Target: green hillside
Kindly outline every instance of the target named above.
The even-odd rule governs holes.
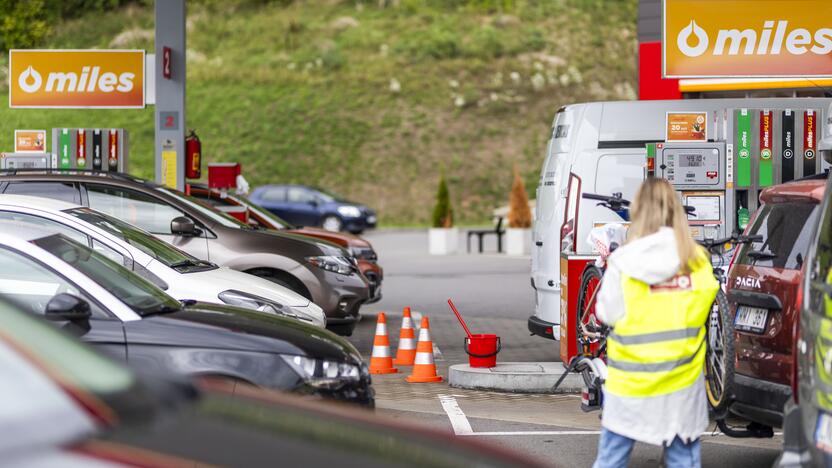
[[[187,127],[198,129],[206,161],[240,161],[252,186],[268,182],[295,182],[322,186],[379,209],[382,223],[405,225],[428,224],[441,168],[447,173],[456,221],[467,223],[485,222],[492,207],[507,203],[513,164],[517,164],[533,197],[551,120],[558,105],[589,100],[634,99],[636,0],[321,0],[270,2],[250,0],[242,3],[205,0],[189,3]],[[14,128],[89,127],[124,127],[130,131],[131,171],[152,178],[153,110],[10,110],[5,99],[0,106],[0,149],[12,150]],[[54,24],[42,46],[54,48],[144,48],[153,52],[153,7],[135,4],[109,12],[90,14]]]

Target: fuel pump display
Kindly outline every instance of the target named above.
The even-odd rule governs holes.
[[[127,172],[128,152],[128,132],[120,128],[98,129],[68,128],[52,128],[52,159],[49,167],[65,169],[82,169],[112,172]]]
[[[693,236],[699,240],[710,238],[724,237],[734,229],[733,218],[727,214],[726,201],[730,202],[731,197],[726,195],[726,172],[727,160],[725,143],[687,142],[683,143],[664,143],[656,144],[654,149],[648,149],[648,154],[655,155],[658,170],[656,175],[666,179],[677,189],[682,203],[695,208],[695,212],[689,215],[689,222]]]

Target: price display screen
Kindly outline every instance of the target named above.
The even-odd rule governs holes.
[[[679,167],[704,167],[704,156],[701,154],[679,154]]]

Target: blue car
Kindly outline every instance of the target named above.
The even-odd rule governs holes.
[[[376,226],[377,219],[375,211],[361,204],[351,202],[318,189],[299,185],[267,185],[255,188],[249,196],[250,200],[296,226],[319,226],[330,231],[347,231],[354,234],[359,234],[365,230]]]

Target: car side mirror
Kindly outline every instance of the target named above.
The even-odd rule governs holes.
[[[190,218],[183,216],[179,216],[171,220],[171,224],[170,228],[172,234],[176,235],[187,236],[194,236],[198,235],[198,231],[194,223]]]
[[[90,306],[88,302],[74,295],[66,293],[60,293],[50,299],[45,308],[45,319],[52,321],[67,321],[74,322],[88,320],[91,316]]]
[[[315,207],[317,207],[319,204],[318,200],[312,199],[307,202],[310,206]]]

